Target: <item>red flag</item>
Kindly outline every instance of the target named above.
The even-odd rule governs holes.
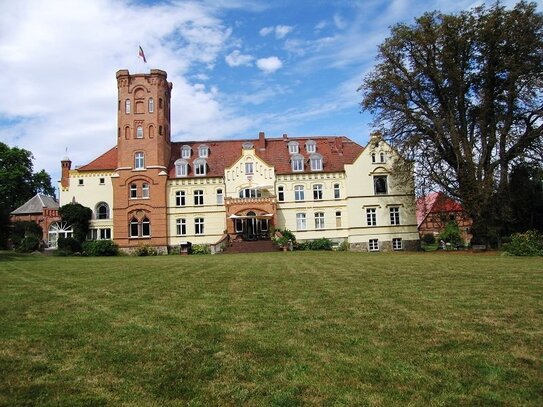
[[[144,52],[141,46],[139,46],[139,58],[140,56],[143,60],[145,64],[147,62],[146,59]]]

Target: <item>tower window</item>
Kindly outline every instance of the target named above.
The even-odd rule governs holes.
[[[136,199],[137,197],[137,185],[133,183],[133,184],[130,185],[130,198],[132,199]]]
[[[368,208],[366,209],[367,225],[370,226],[375,226],[377,225],[376,218],[376,208]]]
[[[142,198],[149,198],[150,194],[149,191],[150,191],[148,183],[143,183],[142,186]]]
[[[145,169],[144,154],[143,152],[136,152],[134,156],[134,169]]]
[[[148,103],[148,109],[149,113],[153,113],[154,111],[154,100],[153,98],[149,98]]]
[[[221,189],[217,189],[216,193],[217,205],[222,205],[224,200],[223,199],[223,190]]]
[[[138,126],[136,130],[136,138],[143,138],[143,128],[142,126]]]
[[[131,113],[131,103],[130,99],[126,99],[125,102],[125,113],[127,114]]]

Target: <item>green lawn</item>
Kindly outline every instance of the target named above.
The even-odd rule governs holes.
[[[381,254],[333,252],[305,252],[240,255],[91,258],[63,258],[37,255],[17,256],[0,252],[0,405],[95,406],[99,405],[152,406],[274,405],[293,406],[489,405],[543,405],[543,263],[541,258],[517,258],[465,253]]]

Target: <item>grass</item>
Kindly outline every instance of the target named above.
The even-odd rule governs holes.
[[[543,406],[543,266],[540,258],[515,258],[463,253],[381,254],[326,252],[275,253],[241,255],[90,258],[61,258],[0,253],[0,406],[46,405],[93,406],[107,405],[144,406],[212,406],[216,405],[279,406],[313,405],[317,406],[466,405]]]

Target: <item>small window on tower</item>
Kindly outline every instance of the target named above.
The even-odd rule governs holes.
[[[153,98],[149,98],[148,103],[148,109],[149,113],[153,113],[154,111],[154,100]]]
[[[125,102],[125,113],[129,114],[130,112],[131,114],[131,103],[130,99],[126,99]]]
[[[142,126],[138,126],[136,132],[136,138],[143,138],[143,128]]]

